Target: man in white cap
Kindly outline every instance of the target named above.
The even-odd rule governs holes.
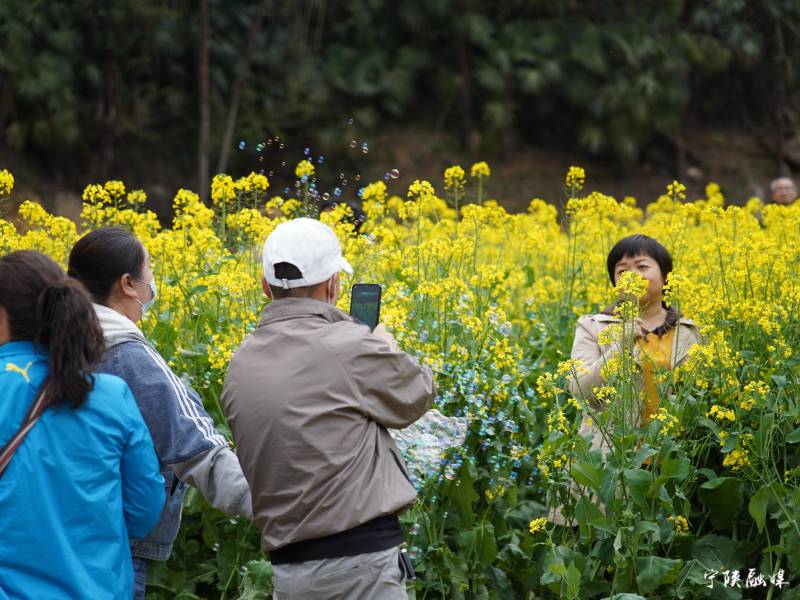
[[[263,549],[271,555],[275,599],[406,599],[405,583],[412,570],[400,546],[404,541],[397,515],[413,503],[417,496],[397,448],[386,428],[405,428],[424,414],[433,402],[434,388],[431,371],[400,350],[392,337],[381,324],[374,332],[336,308],[340,271],[353,273],[332,230],[318,221],[304,217],[279,225],[265,242],[263,256],[264,276],[262,287],[272,302],[265,308],[259,326],[232,357],[221,402],[238,448],[238,457],[251,489],[254,519],[261,532]]]

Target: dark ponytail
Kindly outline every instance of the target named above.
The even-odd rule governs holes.
[[[68,275],[80,281],[90,293],[94,301],[99,304],[106,304],[113,286],[123,275],[128,274],[136,278],[140,277],[145,263],[146,253],[143,244],[129,231],[116,227],[106,227],[88,233],[76,243],[70,253],[68,264]]]
[[[80,283],[66,276],[56,263],[41,253],[33,251],[18,251],[0,258],[0,305],[5,309],[9,323],[12,340],[29,340],[47,350],[50,369],[43,386],[48,404],[80,406],[86,399],[93,386],[92,370],[104,351],[103,335],[88,294]]]

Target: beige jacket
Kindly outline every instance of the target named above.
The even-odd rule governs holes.
[[[579,360],[581,364],[577,378],[571,377],[569,383],[569,391],[574,397],[583,398],[597,408],[592,390],[604,384],[600,374],[601,368],[620,350],[616,344],[601,345],[598,340],[601,332],[611,324],[621,322],[617,316],[601,313],[579,317],[577,324],[570,358]],[[679,318],[673,342],[671,368],[678,366],[687,359],[689,348],[701,341],[698,325],[689,319]],[[634,351],[634,356],[638,358],[638,353]]]
[[[240,462],[251,489],[254,519],[261,532],[263,550],[270,551],[292,543],[342,532],[378,517],[399,513],[415,502],[416,494],[397,448],[386,428],[405,428],[424,414],[434,401],[433,373],[406,353],[392,351],[388,344],[334,306],[312,299],[289,299],[276,300],[266,307],[258,327],[233,356],[220,402],[233,432]]]
[[[613,323],[619,323],[620,319],[613,315],[600,313],[580,317],[577,323],[571,358],[581,361],[577,378],[570,378],[568,383],[570,393],[575,397],[584,398],[591,408],[601,411],[603,407],[597,401],[592,390],[605,383],[600,374],[602,366],[620,350],[616,344],[602,345],[598,341],[600,333]],[[689,319],[679,318],[673,342],[671,365],[672,369],[683,363],[688,357],[688,348],[701,341],[698,325]],[[591,435],[591,448],[600,450],[604,454],[609,451],[609,445],[601,430],[591,418],[581,421],[580,435]],[[561,525],[568,524],[559,507],[554,507],[549,516],[551,522]],[[571,493],[576,497],[580,495],[579,487],[573,482],[571,486]],[[601,511],[605,512],[604,506],[592,494],[592,501],[597,503]],[[637,346],[634,350],[634,357],[638,360]]]

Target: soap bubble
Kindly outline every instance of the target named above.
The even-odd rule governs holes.
[[[280,149],[284,149],[285,145],[284,143],[280,143],[279,148]]]
[[[357,140],[354,139],[350,141],[350,147],[352,148],[356,148],[358,144]]]
[[[318,159],[318,163],[321,164],[324,162],[325,157],[322,155],[320,155]]]
[[[246,146],[246,142],[244,140],[240,140],[238,146],[240,150],[244,150]]]
[[[285,167],[287,163],[286,162],[285,160],[281,162],[281,166],[284,166]]]
[[[304,155],[308,156],[310,153],[310,148],[308,147],[307,146],[304,150]]]
[[[339,196],[341,196],[342,192],[342,190],[338,187],[337,186],[334,190],[334,195],[338,197]]]
[[[356,174],[354,178],[356,182],[357,181],[360,181],[361,177],[360,174]]]
[[[322,198],[324,201],[328,201],[330,198],[330,194],[327,192],[326,192],[322,194]]]
[[[348,119],[348,125],[353,125],[354,123],[354,117],[353,119],[352,117]]]
[[[396,179],[398,178],[400,174],[399,170],[395,168],[390,171],[390,176],[392,179]]]
[[[361,149],[362,153],[367,154],[369,150],[368,144],[365,142],[364,142],[361,147]]]

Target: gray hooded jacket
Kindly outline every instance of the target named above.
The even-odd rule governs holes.
[[[249,488],[235,454],[231,451],[225,438],[217,432],[197,393],[176,376],[163,359],[131,321],[107,306],[95,305],[95,310],[103,328],[107,349],[96,372],[113,374],[124,380],[131,389],[150,432],[159,459],[167,493],[167,500],[159,521],[151,533],[143,540],[131,540],[131,550],[134,557],[152,560],[167,560],[179,529],[182,503],[187,483],[197,488],[211,505],[229,516],[242,516],[252,520],[252,512]]]

